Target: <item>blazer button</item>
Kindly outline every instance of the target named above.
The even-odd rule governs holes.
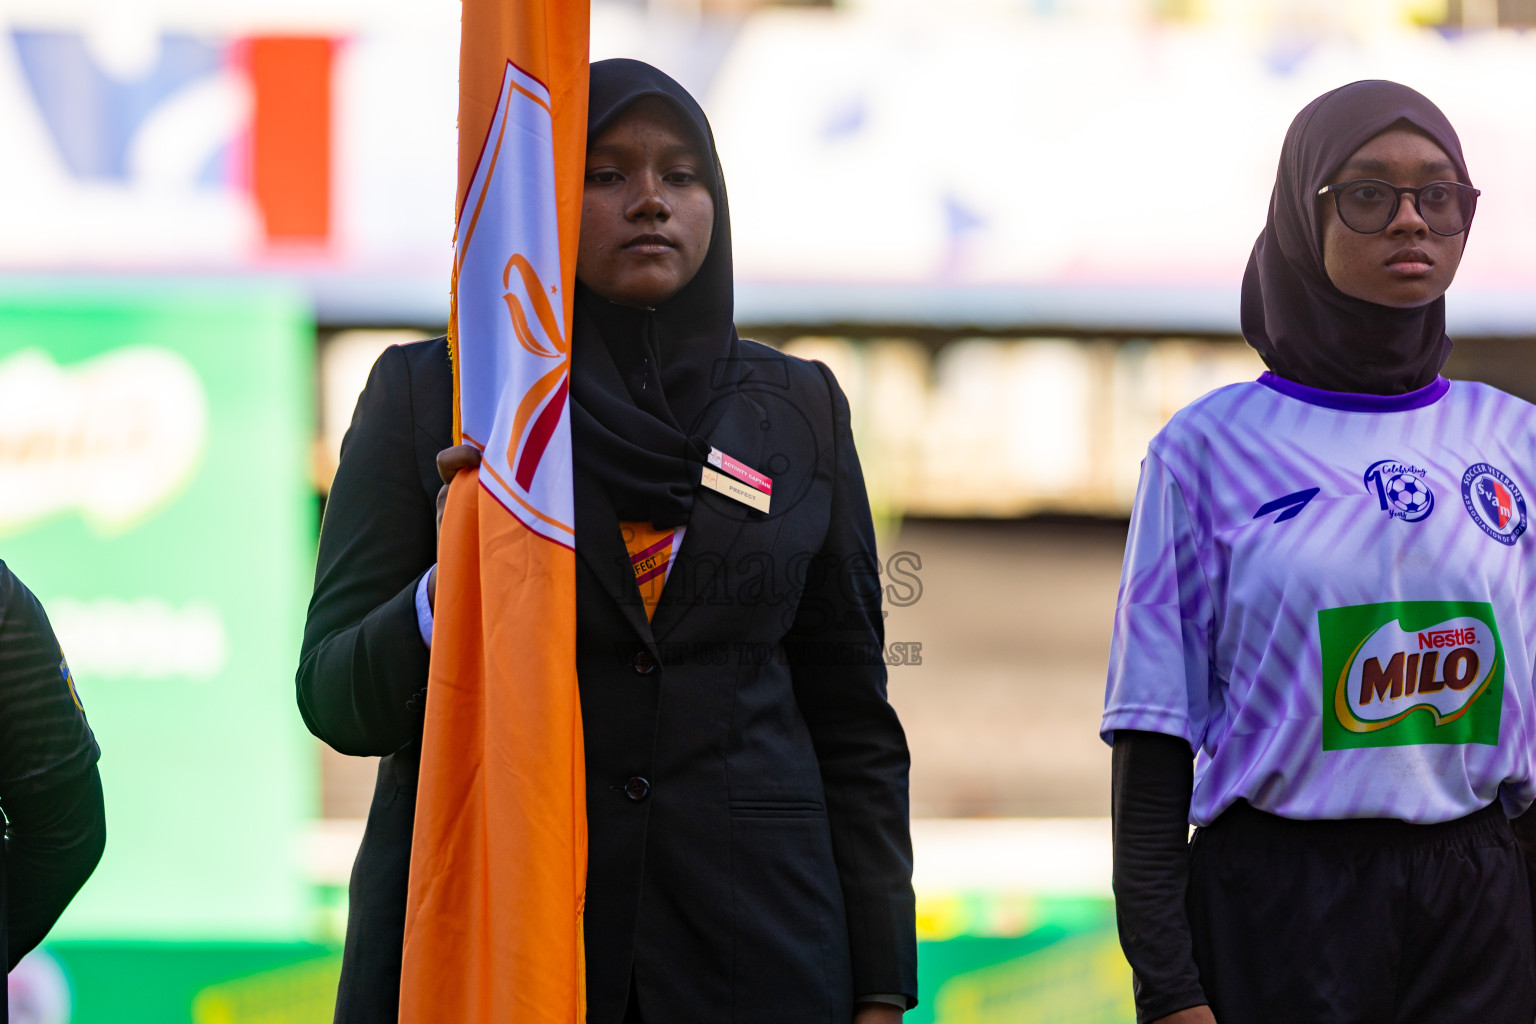
[[[631,662],[631,666],[634,672],[641,675],[649,675],[655,672],[658,666],[656,660],[647,649],[641,649],[634,656]]]
[[[643,801],[648,797],[650,790],[650,784],[646,778],[636,776],[629,779],[623,787],[625,795],[632,801],[637,802]]]

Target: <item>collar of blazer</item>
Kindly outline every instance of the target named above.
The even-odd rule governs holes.
[[[743,509],[717,507],[730,499],[702,500],[702,488],[696,495],[680,551],[675,553],[672,572],[664,588],[652,621],[647,622],[612,500],[600,481],[577,467],[574,496],[578,507],[576,548],[637,634],[650,648],[670,633],[709,588],[728,561],[734,544],[750,513]],[[753,374],[749,365],[737,380],[721,389],[719,418],[707,434],[711,444],[756,467],[770,426],[766,410],[741,386]]]

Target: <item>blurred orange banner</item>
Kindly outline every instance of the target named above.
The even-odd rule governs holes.
[[[435,624],[411,863],[399,1019],[406,1024],[581,1024],[585,1019],[582,922],[587,850],[583,741],[575,663],[574,513],[568,401],[571,307],[583,177],[588,71],[588,5],[548,0],[464,0],[461,49],[458,216],[450,337],[454,363],[456,437],[484,453],[478,475],[462,473],[451,489],[440,542]]]

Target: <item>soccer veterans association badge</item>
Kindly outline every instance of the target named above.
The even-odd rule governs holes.
[[[62,681],[66,687],[77,709],[83,713],[83,706],[80,700],[73,675],[66,658],[60,649],[61,659],[59,665],[59,669]]]
[[[1425,470],[1397,460],[1379,460],[1368,467],[1363,478],[1366,489],[1377,495],[1381,510],[1387,512],[1390,517],[1409,522],[1421,521],[1430,515],[1434,507],[1434,496],[1426,480],[1427,474]]]
[[[1464,504],[1473,521],[1494,540],[1506,545],[1514,545],[1527,528],[1527,513],[1521,490],[1510,477],[1488,463],[1478,463],[1468,468],[1463,476],[1461,488]]]
[[[1504,673],[1503,647],[1490,603],[1457,601],[1413,601],[1355,605],[1318,612],[1323,674],[1323,750],[1426,744],[1498,743]]]

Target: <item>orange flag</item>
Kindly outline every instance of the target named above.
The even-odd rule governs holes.
[[[575,664],[575,591],[573,479],[568,406],[572,304],[584,163],[588,74],[588,3],[563,0],[464,0],[462,11],[458,215],[449,342],[454,360],[456,435],[484,452],[478,477],[462,473],[451,489],[440,543],[434,636],[410,872],[400,1009],[402,1024],[581,1024],[585,1019],[582,923],[587,844],[582,728]]]

